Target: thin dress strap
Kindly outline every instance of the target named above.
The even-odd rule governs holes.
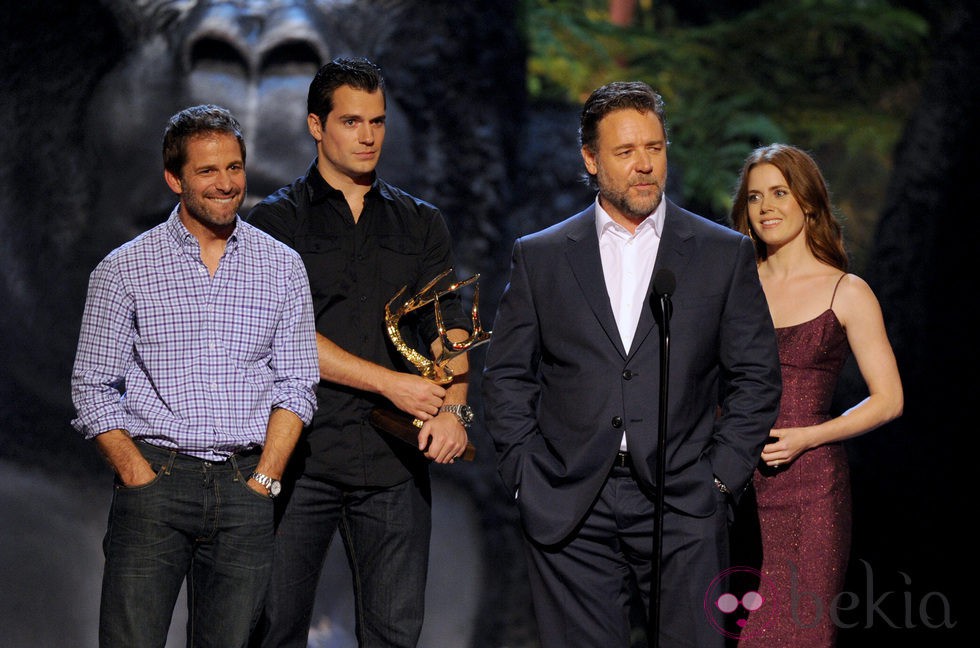
[[[839,278],[836,284],[835,283],[835,288],[834,290],[829,308],[832,309],[833,304],[836,294],[838,288],[840,283],[846,275],[848,273],[843,273]]]

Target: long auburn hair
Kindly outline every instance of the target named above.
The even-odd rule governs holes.
[[[844,245],[841,225],[833,214],[827,184],[818,166],[811,156],[800,148],[788,144],[775,143],[756,149],[748,156],[741,170],[730,216],[733,227],[740,232],[753,238],[758,260],[765,260],[769,254],[766,245],[752,230],[748,212],[748,174],[758,164],[772,164],[781,172],[792,194],[803,210],[806,220],[804,231],[808,247],[817,259],[845,272],[848,267],[848,258]]]

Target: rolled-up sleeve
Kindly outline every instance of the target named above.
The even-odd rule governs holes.
[[[112,429],[128,429],[128,416],[122,404],[126,367],[132,362],[134,335],[134,301],[128,293],[114,260],[110,257],[100,263],[91,274],[71,380],[71,393],[77,416],[71,423],[87,440]]]
[[[316,409],[316,389],[319,379],[319,374],[311,293],[306,269],[299,256],[293,253],[281,319],[276,331],[271,364],[275,372],[271,407],[289,410],[298,416],[305,424],[309,424]]]

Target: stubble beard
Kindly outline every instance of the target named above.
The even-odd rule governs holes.
[[[601,170],[597,175],[597,181],[600,195],[631,221],[640,222],[656,210],[664,198],[664,186],[666,182],[666,175],[663,182],[651,175],[641,179],[645,181],[656,185],[657,189],[654,195],[634,198],[628,193],[633,184],[629,184],[624,190],[618,190],[607,181]]]
[[[234,208],[226,213],[213,208],[206,203],[207,198],[199,200],[197,197],[186,191],[181,193],[181,204],[189,216],[209,229],[219,228],[226,228],[234,223],[238,212],[245,198],[245,193],[244,189],[235,196]]]

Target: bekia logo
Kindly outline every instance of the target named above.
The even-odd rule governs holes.
[[[778,617],[780,627],[794,627],[801,630],[813,629],[829,625],[838,629],[865,628],[881,625],[897,630],[920,628],[932,630],[951,630],[957,625],[949,598],[941,592],[931,591],[920,594],[911,591],[912,578],[904,572],[898,572],[904,589],[897,590],[881,586],[868,562],[861,559],[854,569],[855,577],[860,575],[859,568],[863,568],[864,584],[855,591],[844,590],[833,595],[821,594],[793,562],[787,563],[785,573],[768,578],[755,568],[743,566],[732,567],[721,572],[712,580],[704,595],[703,608],[708,621],[721,634],[730,639],[760,638]]]
[[[759,592],[765,579],[758,569],[740,566],[727,569],[718,574],[706,590],[703,602],[704,610],[709,623],[721,634],[728,638],[737,639],[749,637],[745,630],[749,614],[760,615],[763,609],[769,602]],[[755,633],[767,625],[765,619],[767,615],[761,614],[762,622],[753,625]]]

